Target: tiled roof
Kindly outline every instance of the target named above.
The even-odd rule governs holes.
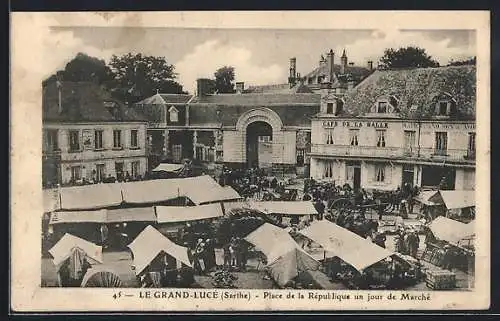
[[[433,100],[440,94],[447,93],[456,101],[457,117],[462,118],[474,118],[476,106],[476,66],[455,66],[451,67],[426,68],[380,71],[376,71],[355,87],[345,96],[344,113],[355,116],[367,113],[380,96],[394,95],[399,99],[398,107],[403,117],[411,117],[416,105],[421,107],[423,116],[432,116],[435,104]]]
[[[186,104],[192,97],[192,95],[180,94],[156,94],[141,101],[135,104]]]
[[[352,75],[354,78],[358,80],[363,78],[369,75],[371,71],[367,68],[358,66],[348,66],[350,65],[346,66],[346,72],[344,73]],[[323,64],[304,76],[306,79],[310,77],[314,77],[320,75],[328,75],[329,73],[328,66],[327,64]],[[334,72],[336,75],[340,74],[341,66],[336,64],[334,66]]]
[[[259,106],[282,105],[298,105],[303,104],[308,105],[312,104],[313,105],[319,103],[320,95],[316,94],[302,93],[304,94],[276,94],[264,93],[262,94],[220,94],[194,97],[190,104],[190,105],[201,104],[206,105],[235,106],[252,106],[254,107]]]
[[[112,98],[111,95],[96,84],[89,82],[62,82],[62,112],[59,112],[59,95],[56,83],[51,83],[43,88],[42,108],[43,112],[43,121],[72,122],[121,122],[119,121],[131,122],[144,121],[144,117],[132,108],[127,107],[122,103]],[[105,107],[105,102],[111,102],[116,103],[117,109],[114,115]]]
[[[313,93],[313,91],[306,85],[302,83],[299,83],[291,88],[289,84],[266,85],[260,86],[251,86],[246,89],[244,93],[255,93],[253,94],[262,93],[272,93],[281,94],[304,93]]]

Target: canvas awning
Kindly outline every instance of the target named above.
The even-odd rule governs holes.
[[[107,210],[106,223],[126,222],[156,222],[156,218],[155,211],[154,207],[150,206],[151,207],[129,208]]]
[[[441,216],[439,216],[430,223],[429,227],[436,238],[447,242],[453,244],[457,244],[461,240],[475,235],[475,225],[474,221],[467,224],[451,219]]]
[[[123,200],[121,190],[121,183],[108,183],[106,184],[97,184],[62,188],[60,189],[61,197],[61,209],[66,210],[86,210],[97,209],[114,206],[117,206],[121,204]]]
[[[43,190],[43,199],[44,213],[48,213],[60,209],[60,204],[59,193],[58,189],[45,189],[47,190]]]
[[[168,172],[177,172],[184,168],[184,164],[176,164],[162,163],[152,170],[152,172],[163,172],[161,171]]]
[[[85,252],[88,257],[99,263],[103,263],[102,252],[102,247],[83,239],[67,233],[49,250],[49,252],[53,258],[54,265],[58,266],[64,262],[72,253],[74,249],[79,249]]]
[[[106,210],[96,210],[94,211],[67,211],[53,212],[50,219],[49,224],[75,223],[105,223],[107,217]]]
[[[256,209],[262,212],[267,214],[280,215],[316,215],[318,214],[313,204],[309,201],[264,201],[260,202],[253,202],[249,203],[252,209]]]
[[[133,254],[133,263],[135,267],[135,273],[138,275],[143,272],[146,267],[162,252],[164,252],[181,262],[191,267],[191,263],[188,256],[188,248],[177,245],[151,226],[147,226],[134,240],[133,242],[128,245]]]
[[[475,206],[475,191],[457,190],[440,190],[436,195],[432,196],[430,200],[436,203],[444,204],[448,210],[466,208]]]
[[[133,208],[129,208],[109,210],[103,209],[104,210],[86,211],[67,211],[53,212],[49,224],[76,223],[106,223],[129,222],[156,222],[156,217],[154,207]]]
[[[418,194],[418,195],[414,197],[415,200],[425,205],[429,206],[440,205],[430,201],[430,198],[437,194],[439,192],[435,191],[423,191]]]
[[[124,202],[131,204],[149,204],[162,202],[178,198],[179,197],[185,196],[184,191],[182,190],[180,182],[183,179],[160,179],[156,180],[150,180],[124,183],[122,192],[123,194]]]
[[[207,175],[192,177],[183,179],[182,183],[182,187],[185,193],[194,203],[199,205],[209,203],[241,199],[241,197],[235,190],[230,187],[222,187],[211,177]]]
[[[384,259],[395,254],[353,233],[346,229],[326,220],[312,222],[310,226],[298,232],[319,244],[320,244],[330,257],[338,257],[359,271],[361,271],[370,266]]]
[[[184,207],[164,206],[156,206],[157,220],[158,223],[171,223],[182,222],[207,219],[219,217],[223,216],[221,205],[217,203],[212,204],[208,204],[195,206]]]
[[[266,256],[271,275],[277,284],[283,286],[301,273],[310,270],[317,270],[321,264],[307,253],[300,248],[300,247],[287,232],[283,229],[268,223],[265,223],[246,237],[245,240],[251,243]]]

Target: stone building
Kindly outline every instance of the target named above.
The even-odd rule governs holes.
[[[476,71],[474,66],[459,66],[400,70],[376,71],[344,96],[337,95],[333,88],[322,93],[320,113],[312,119],[311,176],[316,179],[334,181],[338,184],[348,183],[352,186],[373,189],[394,189],[404,183],[421,186],[436,186],[442,184],[450,189],[470,190],[475,188],[475,149]]]
[[[112,99],[110,95],[94,83],[86,82],[59,82],[46,85],[43,89],[43,146],[42,150],[43,162],[43,186],[77,184],[85,180],[101,181],[106,177],[111,176],[117,178],[124,176],[128,173],[132,177],[144,176],[147,169],[146,142],[146,127],[147,123],[133,108],[127,107],[120,102]]]
[[[191,95],[163,94],[159,93],[136,104],[137,108],[148,118],[148,142],[151,167],[163,160],[178,162],[185,158],[192,158],[211,163],[222,163],[234,167],[249,167],[253,166],[283,168],[300,172],[308,170],[309,156],[311,141],[311,117],[320,111],[320,88],[335,88],[340,94],[366,77],[371,71],[367,68],[355,67],[348,63],[344,52],[340,65],[334,63],[334,54],[331,49],[326,58],[322,58],[318,67],[304,77],[297,73],[297,58],[290,58],[290,71],[288,83],[246,87],[243,82],[236,82],[236,94],[209,94],[209,79],[199,79],[197,85],[197,94]]]

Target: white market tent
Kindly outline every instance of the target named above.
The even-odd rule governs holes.
[[[83,239],[67,233],[48,251],[53,256],[53,262],[56,267],[58,267],[72,255],[74,251],[78,249],[86,253],[87,257],[98,263],[103,263],[102,252],[102,247]]]
[[[320,263],[302,249],[285,230],[269,223],[265,223],[246,237],[245,240],[251,243],[266,256],[270,273],[273,278],[279,286],[283,286],[303,272],[313,270],[318,270]]]
[[[134,240],[133,242],[128,245],[133,254],[133,264],[135,267],[135,273],[138,275],[143,272],[146,267],[162,252],[165,252],[186,265],[191,267],[191,263],[188,256],[188,248],[177,245],[151,226],[147,226]]]
[[[280,215],[317,215],[318,213],[314,207],[311,201],[263,201],[261,202],[254,202],[250,203],[253,208],[258,210],[266,214]]]
[[[243,202],[230,202],[224,203],[224,207],[226,211],[234,209],[245,209],[256,210],[263,213],[273,215],[316,215],[318,214],[313,204],[309,201],[247,201]]]
[[[425,205],[429,206],[440,205],[429,200],[439,192],[437,191],[422,191],[415,197],[413,198],[417,201]]]
[[[232,187],[221,187],[211,176],[206,175],[189,178],[169,179],[164,179],[119,183],[97,184],[62,188],[45,192],[43,196],[44,212],[50,212],[56,210],[94,210],[118,206],[124,203],[129,204],[151,204],[168,201],[181,197],[187,197],[197,205],[217,202],[238,200],[242,198]]]
[[[60,211],[52,213],[49,224],[74,223],[107,223],[130,222],[156,222],[156,217],[154,207],[142,207],[140,208],[122,208],[110,210],[105,209],[92,211]]]
[[[440,216],[438,217],[429,224],[430,229],[436,238],[447,242],[453,244],[458,244],[461,240],[475,236],[475,225],[474,221],[466,224],[455,220]]]
[[[172,173],[178,172],[182,169],[184,168],[184,164],[174,164],[166,163],[162,163],[152,170],[152,172],[174,172]]]
[[[441,190],[437,193],[431,197],[430,201],[436,203],[445,205],[448,210],[466,208],[475,206],[475,191],[463,190]]]
[[[221,205],[217,203],[210,203],[212,204],[207,204],[195,206],[182,207],[168,206],[156,206],[157,222],[160,223],[174,223],[214,218],[223,216]]]
[[[386,258],[395,254],[353,233],[346,229],[326,220],[312,222],[310,226],[298,232],[319,244],[320,244],[327,253],[327,257],[337,257],[350,265],[359,271],[361,271]]]
[[[120,205],[123,201],[121,190],[121,183],[108,183],[106,184],[99,184],[60,188],[61,209],[66,210],[86,210],[97,209]]]

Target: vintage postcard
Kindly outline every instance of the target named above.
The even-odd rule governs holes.
[[[11,18],[11,165],[11,309],[17,312],[146,311],[190,311],[481,310],[490,306],[490,193],[489,184],[490,36],[488,11],[382,12],[355,11],[289,12],[160,12],[12,13]]]

